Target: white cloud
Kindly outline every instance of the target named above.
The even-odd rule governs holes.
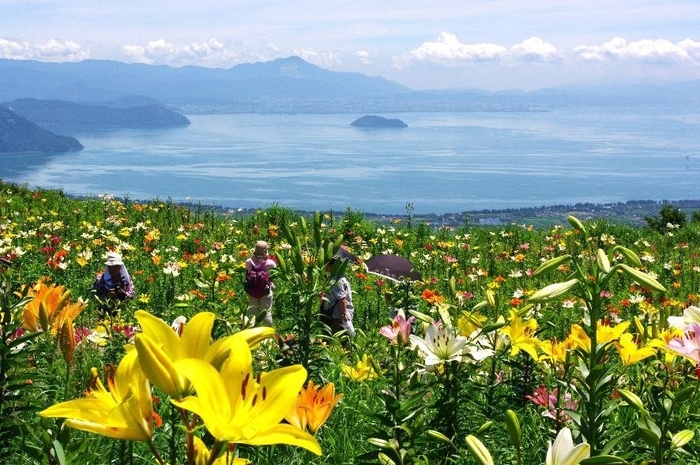
[[[305,48],[301,49],[293,49],[292,54],[300,57],[306,61],[321,67],[333,67],[340,64],[340,60],[335,53],[328,51],[324,51],[318,52],[312,48]]]
[[[361,63],[367,65],[372,63],[372,60],[370,56],[369,52],[368,52],[364,50],[360,50],[355,52],[355,56],[359,59]]]
[[[558,51],[554,46],[537,37],[532,37],[510,48],[510,53],[511,57],[528,61],[540,61],[547,62],[556,60],[558,57]]]
[[[685,39],[677,44],[686,51],[691,58],[695,61],[700,62],[700,42],[694,41],[690,39]]]
[[[579,57],[585,60],[594,61],[625,60],[647,62],[676,62],[698,60],[700,56],[700,43],[688,39],[676,44],[664,39],[651,40],[647,39],[628,43],[624,38],[616,37],[600,46],[579,46],[574,48],[574,53]]]
[[[469,44],[462,44],[453,33],[442,32],[436,41],[424,43],[419,47],[402,56],[394,56],[394,67],[399,69],[406,68],[412,61],[433,61],[444,65],[479,62],[497,62],[510,64],[520,62],[552,62],[561,59],[561,53],[551,44],[538,37],[533,37],[513,46],[509,49],[502,45],[489,43]]]
[[[436,42],[428,42],[424,43],[419,47],[409,52],[408,56],[409,60],[427,60],[444,62],[492,61],[502,59],[508,50],[500,45],[484,43],[478,44],[462,44],[453,33],[442,32]]]
[[[0,58],[23,59],[35,59],[43,61],[78,61],[90,58],[90,53],[79,44],[71,41],[61,41],[52,39],[42,44],[32,44],[25,42],[8,40],[0,38]]]
[[[149,64],[164,64],[174,66],[191,65],[211,67],[225,67],[244,62],[267,60],[267,56],[259,53],[229,50],[223,43],[213,38],[206,42],[187,44],[189,45],[178,46],[161,39],[149,42],[145,46],[139,45],[127,45],[122,47],[122,51],[130,61]]]

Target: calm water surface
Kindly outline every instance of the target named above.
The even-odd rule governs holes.
[[[407,113],[386,116],[403,119],[408,129],[363,130],[349,126],[358,115],[192,115],[190,127],[175,129],[127,129],[72,133],[86,146],[82,152],[57,155],[1,156],[0,179],[47,188],[61,188],[69,194],[94,195],[106,193],[138,199],[185,200],[232,207],[265,207],[275,203],[297,209],[344,210],[349,207],[365,212],[395,214],[405,213],[407,203],[412,203],[415,213],[445,213],[469,210],[513,208],[584,202],[603,203],[641,199],[668,200],[700,198],[700,110],[657,108],[584,108],[527,113]]]

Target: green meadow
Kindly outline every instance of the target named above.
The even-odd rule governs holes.
[[[553,226],[529,224],[438,226],[407,215],[376,222],[357,211],[302,214],[279,205],[243,213],[155,200],[144,202],[103,196],[76,200],[56,191],[0,183],[0,329],[0,453],[5,463],[22,464],[500,464],[699,464],[700,290],[700,222],[667,206],[644,225],[572,216]],[[268,241],[274,286],[273,327],[265,327],[251,317],[244,288],[245,264],[258,240]],[[330,334],[319,315],[323,300],[341,274],[350,280],[356,335]],[[134,298],[116,303],[101,302],[93,292],[93,281],[103,270],[107,252],[121,253],[136,290]],[[421,279],[396,279],[369,271],[364,263],[382,253],[408,258]],[[337,262],[330,274],[325,265],[342,249],[354,258]]]

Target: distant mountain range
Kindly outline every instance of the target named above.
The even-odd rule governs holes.
[[[83,146],[79,141],[72,137],[56,135],[42,128],[25,118],[0,105],[0,154],[37,152],[48,153],[55,153],[82,150]]]
[[[0,103],[27,98],[85,103],[96,103],[141,96],[157,100],[168,107],[184,114],[226,112],[264,112],[293,113],[297,112],[374,113],[420,111],[470,111],[477,110],[524,111],[576,105],[645,105],[668,104],[700,105],[700,80],[663,85],[614,86],[587,88],[554,88],[528,92],[517,91],[489,92],[474,90],[451,90],[417,91],[380,77],[370,77],[359,73],[333,72],[311,64],[298,57],[290,57],[273,61],[238,65],[226,70],[189,66],[178,68],[97,60],[66,63],[52,63],[24,60],[0,59]]]

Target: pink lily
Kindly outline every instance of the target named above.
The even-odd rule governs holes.
[[[411,316],[407,320],[402,313],[398,313],[394,318],[391,325],[383,326],[380,330],[381,335],[390,339],[392,343],[398,343],[399,337],[400,337],[401,343],[406,343],[409,339],[411,332],[412,324],[416,317]]]
[[[685,327],[683,339],[675,338],[670,341],[667,346],[670,349],[684,356],[698,365],[700,365],[700,324],[694,322]]]

